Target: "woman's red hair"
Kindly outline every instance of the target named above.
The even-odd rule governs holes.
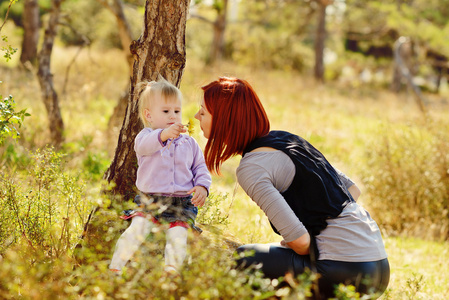
[[[268,134],[270,128],[270,124],[265,110],[256,93],[247,81],[236,78],[228,77],[221,77],[216,81],[214,81],[202,87],[204,94],[204,102],[207,110],[212,116],[212,121],[210,135],[205,148],[205,158],[206,164],[211,171],[220,174],[220,167],[223,162],[235,155],[242,154],[245,148],[255,139]]]

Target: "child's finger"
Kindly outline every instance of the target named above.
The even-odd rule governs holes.
[[[197,199],[194,201],[192,201],[192,205],[193,203],[195,207],[202,207],[204,204],[205,203],[204,199]]]

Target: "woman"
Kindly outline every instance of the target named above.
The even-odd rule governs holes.
[[[320,275],[318,286],[320,295],[326,298],[333,297],[334,287],[340,283],[354,285],[360,293],[376,293],[380,296],[385,290],[389,281],[389,265],[379,228],[367,212],[356,203],[360,191],[354,183],[342,173],[333,168],[321,153],[301,137],[284,131],[270,131],[270,124],[264,109],[256,93],[245,80],[223,77],[203,87],[204,95],[200,110],[195,116],[200,122],[204,135],[208,140],[205,149],[205,160],[209,169],[219,174],[221,164],[234,155],[243,155],[237,170],[238,182],[249,196],[266,214],[275,232],[281,235],[284,239],[281,243],[244,245],[237,250],[241,255],[238,264],[243,267],[261,263],[261,269],[267,277],[276,278],[283,276],[288,272],[298,275],[307,269],[316,270]],[[247,251],[252,254],[244,256]]]

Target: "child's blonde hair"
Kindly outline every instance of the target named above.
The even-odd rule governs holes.
[[[145,81],[140,83],[136,85],[137,91],[141,91],[139,99],[139,117],[143,123],[145,127],[151,127],[151,125],[145,117],[144,111],[150,107],[156,95],[160,92],[160,96],[166,101],[178,100],[182,102],[182,95],[180,91],[177,87],[166,80],[160,75],[156,81],[150,81],[152,82]]]

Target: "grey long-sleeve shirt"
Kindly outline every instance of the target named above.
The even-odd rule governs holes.
[[[243,157],[237,170],[237,176],[239,183],[251,199],[264,211],[268,218],[282,236],[286,242],[290,242],[302,236],[307,230],[291,209],[281,194],[289,187],[293,180],[295,173],[295,166],[289,157],[281,151],[271,151],[267,152],[249,152]],[[356,203],[348,204],[337,218],[328,220],[328,225],[316,238],[321,260],[325,259],[342,261],[357,262],[382,260],[387,257],[379,229],[376,223],[364,209]],[[353,183],[347,176],[339,172],[341,179],[348,189]]]

